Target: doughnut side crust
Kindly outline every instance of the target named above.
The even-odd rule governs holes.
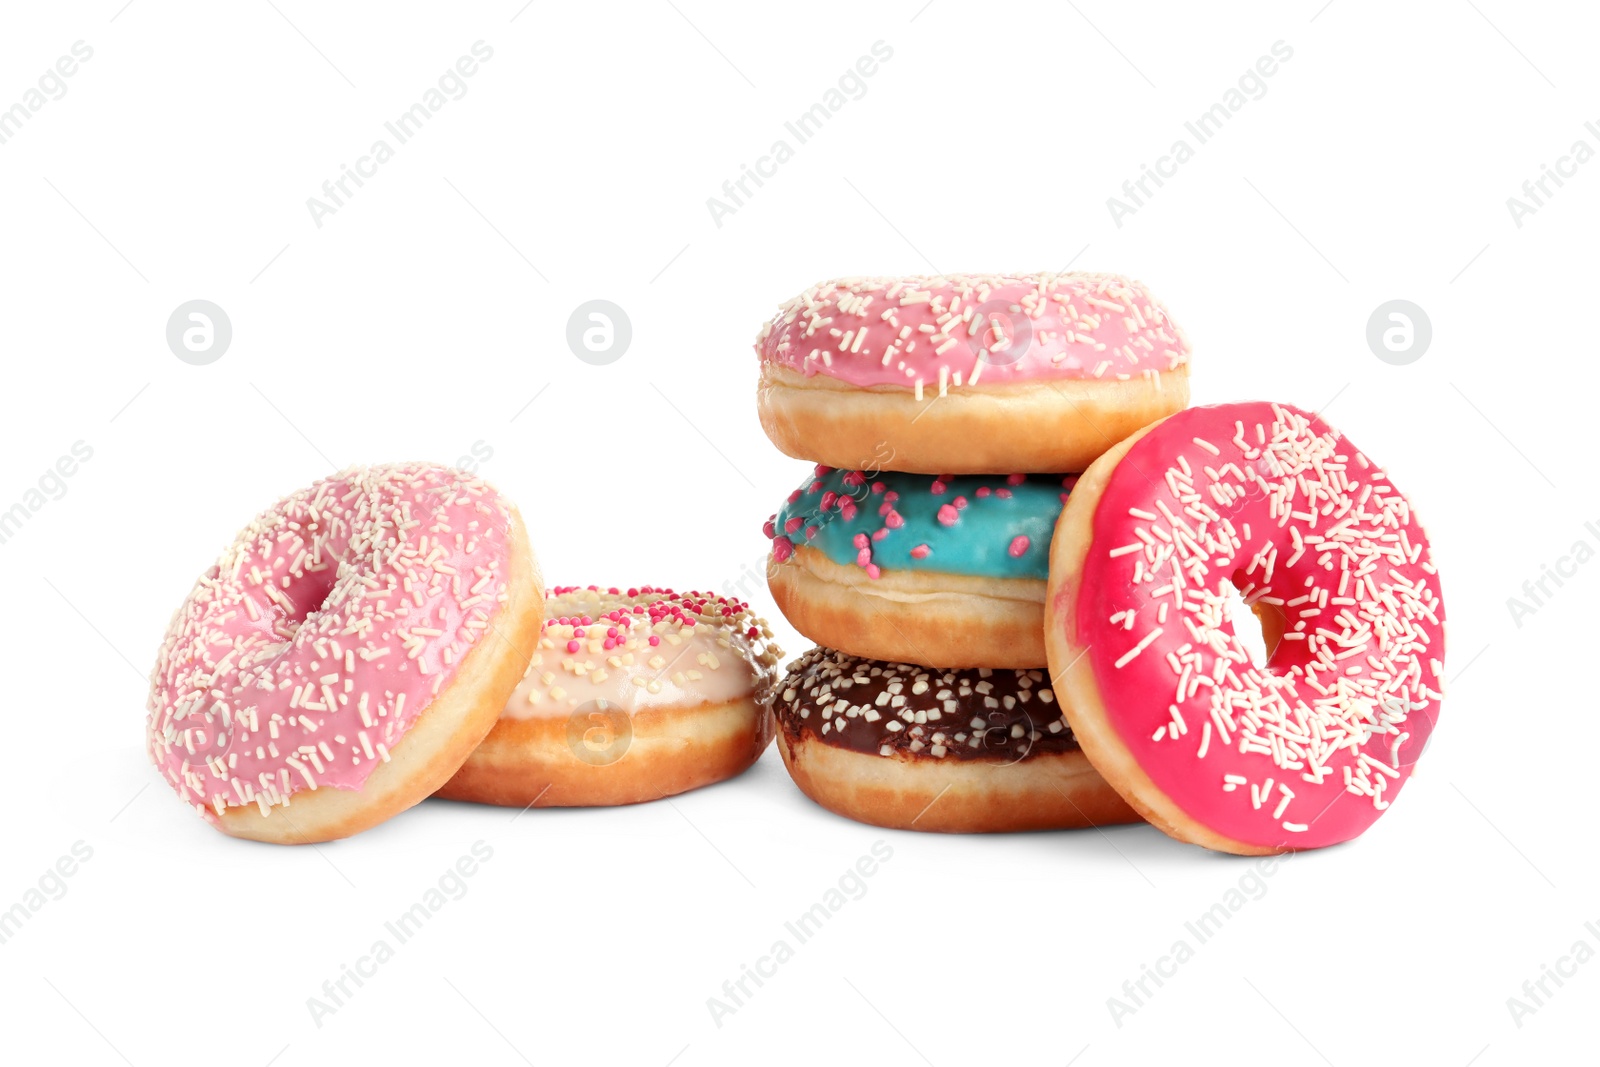
[[[990,579],[934,572],[888,571],[871,580],[858,568],[836,564],[814,548],[801,545],[782,565],[768,560],[769,587],[782,613],[797,630],[818,644],[868,658],[948,668],[1028,668],[1046,665],[1043,631],[1044,582],[1026,579]]]
[[[323,788],[295,793],[289,805],[273,807],[265,817],[255,805],[225,808],[219,817],[221,830],[235,837],[280,844],[307,844],[342,839],[372,827],[424,800],[451,777],[495,724],[506,701],[521,678],[539,638],[544,609],[543,583],[519,513],[511,507],[507,600],[494,619],[492,630],[476,643],[462,661],[451,684],[434,699],[358,791]]]
[[[1283,850],[1254,846],[1229,838],[1190,818],[1158,788],[1135,759],[1110,720],[1086,655],[1089,648],[1076,626],[1076,597],[1092,538],[1094,513],[1118,463],[1159,422],[1136,432],[1104,454],[1081,476],[1063,511],[1052,544],[1051,597],[1046,606],[1047,620],[1043,634],[1051,665],[1052,683],[1064,714],[1089,762],[1136,813],[1171,837],[1222,852],[1243,855],[1269,855]]]
[[[931,474],[974,474],[1016,470],[1070,473],[1080,471],[1125,436],[1188,405],[1188,364],[1130,379],[1074,379],[1028,381],[952,388],[941,398],[936,388],[925,389],[920,401],[913,389],[884,386],[858,387],[823,374],[808,375],[764,362],[758,387],[758,409],[762,425],[772,442],[787,455],[835,467]]]
[[[779,729],[778,748],[795,784],[818,805],[846,818],[887,828],[950,833],[981,833],[1080,828],[1140,821],[1137,815],[1106,782],[1081,751],[1035,753],[1018,762],[982,760],[950,761],[865,754],[826,744],[805,729],[792,736]]]
[[[623,734],[591,739],[587,721],[563,716],[501,719],[485,740],[437,793],[440,798],[515,807],[616,806],[657,800],[737,776],[753,764],[772,739],[772,719],[753,694],[729,702],[643,709],[628,717]]]

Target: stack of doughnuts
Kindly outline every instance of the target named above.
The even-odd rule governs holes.
[[[1117,275],[1063,274],[843,279],[815,286],[784,305],[758,335],[760,421],[781,451],[816,464],[768,520],[770,588],[785,617],[817,646],[792,663],[771,697],[779,750],[797,786],[826,809],[879,826],[951,832],[1062,828],[1147,820],[1174,837],[1224,851],[1254,855],[1331,844],[1360,834],[1396,797],[1436,720],[1442,685],[1443,609],[1428,543],[1410,504],[1367,457],[1318,417],[1288,405],[1252,403],[1188,409],[1189,342],[1143,285]],[[1234,607],[1259,619],[1268,655],[1254,661],[1234,631]]]
[[[1109,274],[844,279],[815,286],[787,303],[761,331],[759,407],[763,427],[782,452],[818,464],[769,520],[769,586],[790,624],[819,645],[792,664],[773,701],[779,746],[790,773],[805,794],[836,813],[887,827],[949,832],[1065,828],[1136,820],[1136,814],[1091,766],[1062,712],[1048,668],[1044,621],[1052,533],[1082,469],[1124,436],[1186,404],[1189,345],[1158,302],[1137,282]]]

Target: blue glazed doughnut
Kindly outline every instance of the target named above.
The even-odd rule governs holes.
[[[813,641],[860,656],[941,667],[1036,667],[1044,665],[1043,606],[1052,532],[1077,475],[929,475],[837,469],[819,465],[763,527],[772,542],[768,582],[787,619]]]

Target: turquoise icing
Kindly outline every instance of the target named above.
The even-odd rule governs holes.
[[[952,573],[993,578],[1047,579],[1050,541],[1067,493],[1076,475],[981,475],[940,477],[893,472],[870,473],[819,467],[765,526],[779,563],[788,558],[793,546],[811,546],[839,565],[861,564],[872,578],[881,569]]]

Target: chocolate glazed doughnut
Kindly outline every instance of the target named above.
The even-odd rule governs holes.
[[[779,750],[798,787],[820,805],[847,818],[885,827],[940,832],[991,832],[1069,828],[1138,821],[1138,817],[1089,764],[1062,716],[1044,670],[939,669],[867,659],[816,646],[793,663],[773,696]]]

